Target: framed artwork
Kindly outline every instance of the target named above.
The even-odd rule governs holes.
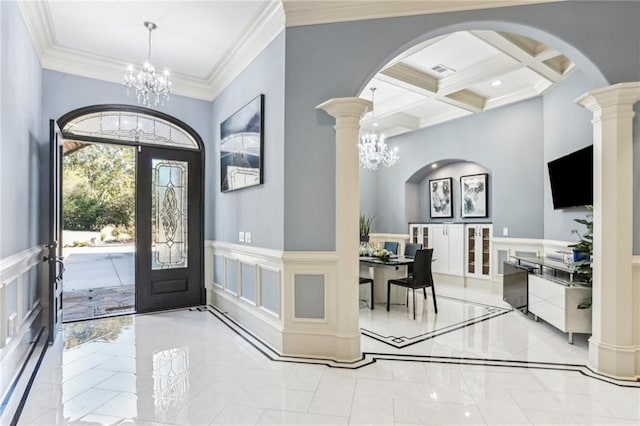
[[[461,217],[464,218],[481,218],[488,217],[488,188],[487,184],[488,178],[488,174],[481,174],[462,176],[460,177],[461,189],[462,208]]]
[[[452,205],[453,201],[452,192],[452,177],[430,180],[429,181],[430,207],[430,218],[453,218],[453,209]]]
[[[261,94],[255,98],[220,124],[220,157],[221,191],[226,192],[261,184],[263,183],[263,132],[264,95]]]

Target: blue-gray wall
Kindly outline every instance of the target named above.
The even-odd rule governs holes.
[[[412,184],[418,186],[418,196],[415,202],[409,200],[410,194],[407,195],[407,201],[409,205],[417,205],[417,211],[415,216],[407,216],[408,222],[455,222],[478,223],[482,222],[491,223],[493,214],[493,186],[491,169],[490,171],[481,165],[471,161],[457,162],[441,167],[437,167],[434,171],[430,166],[427,167],[433,171],[417,184]],[[487,208],[487,218],[461,218],[462,202],[460,176],[488,173],[487,185],[488,210]],[[452,198],[452,209],[453,217],[444,219],[430,218],[430,190],[429,181],[435,179],[447,178],[452,177],[452,186],[451,190]]]
[[[283,250],[284,221],[284,189],[285,171],[283,166],[284,148],[284,72],[285,34],[283,30],[261,53],[214,101],[210,122],[212,127],[212,148],[207,153],[207,184],[206,205],[210,207],[207,211],[206,222],[215,226],[206,228],[206,238],[237,243],[239,232],[252,232],[251,245]],[[219,124],[251,100],[261,93],[265,95],[264,124],[264,156],[263,160],[264,184],[225,193],[220,193],[219,148],[220,139]],[[295,176],[287,176],[288,180],[296,180]]]
[[[430,221],[428,211],[428,202],[421,193],[427,189],[405,192],[406,182],[412,182],[429,164],[455,160],[477,163],[464,166],[448,166],[450,174],[454,179],[454,190],[459,192],[459,175],[466,171],[473,173],[485,169],[489,172],[490,215],[496,229],[509,228],[509,237],[543,238],[543,184],[541,164],[543,160],[542,109],[542,99],[536,98],[531,100],[465,117],[388,139],[387,143],[392,147],[398,146],[400,159],[397,164],[389,168],[379,168],[375,175],[375,184],[378,210],[373,232],[407,233],[407,222]],[[460,221],[459,193],[454,199],[455,218],[450,220]],[[422,175],[414,185],[432,177]],[[417,216],[410,212],[417,206]],[[439,172],[433,176],[446,177]],[[414,206],[406,211],[405,205]],[[473,223],[478,220],[466,220]]]
[[[39,180],[39,143],[42,139],[40,102],[41,96],[41,68],[34,48],[16,3],[2,1],[0,5],[0,57],[2,62],[0,76],[1,105],[0,110],[0,258],[12,255],[38,244],[40,240],[38,234],[39,207],[38,202]]]
[[[574,1],[557,3],[373,20],[288,28],[286,45],[285,130],[286,149],[285,154],[285,248],[292,250],[332,250],[335,245],[335,154],[333,121],[325,113],[315,110],[315,106],[333,97],[356,96],[381,67],[404,50],[422,41],[457,30],[488,29],[518,33],[540,41],[570,56],[581,71],[599,86],[625,81],[640,80],[640,2],[584,2]],[[530,225],[511,225],[506,218],[494,217],[496,225],[505,223],[515,235],[543,236],[543,214],[541,210],[536,213],[527,213],[525,217],[534,216]],[[543,154],[540,148],[536,158],[540,209],[543,205],[542,172]],[[401,223],[403,214],[391,213],[390,223]],[[541,122],[536,130],[541,142],[543,127]]]
[[[42,205],[48,206],[48,187],[45,185],[49,170],[48,139],[48,119],[59,119],[62,115],[79,108],[99,104],[126,104],[137,105],[134,93],[127,97],[125,85],[113,83],[47,70],[43,70],[42,75],[42,114],[41,131],[47,135],[41,146],[41,158],[40,171],[43,178],[41,200]],[[170,100],[165,105],[152,108],[180,119],[194,129],[204,141],[205,153],[213,149],[211,145],[211,103],[181,96],[172,95]],[[47,239],[48,212],[44,209],[41,213],[41,233],[43,242]],[[211,183],[205,181],[205,192]],[[205,229],[209,226],[205,222]]]
[[[543,97],[544,129],[544,160],[541,165],[544,176],[544,239],[567,241],[574,241],[578,238],[571,234],[571,230],[581,227],[572,219],[585,217],[586,209],[582,207],[554,210],[552,200],[547,163],[553,160],[587,146],[593,144],[593,126],[591,125],[592,113],[582,106],[572,102],[588,91],[600,87],[599,82],[588,77],[581,70],[577,70],[565,80],[561,82]],[[581,172],[575,169],[576,176]]]

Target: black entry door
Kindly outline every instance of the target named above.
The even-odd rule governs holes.
[[[202,281],[202,253],[201,156],[199,152],[145,147],[141,147],[138,157],[136,220],[137,226],[136,247],[136,312],[144,312],[198,305],[203,303],[204,289]]]
[[[48,265],[48,325],[49,329],[48,342],[53,343],[60,328],[62,316],[62,279],[64,267],[62,262],[61,249],[62,222],[61,213],[61,178],[63,137],[56,121],[50,119],[50,164],[49,183],[50,187],[49,210],[49,241],[47,245],[48,251],[46,258]]]

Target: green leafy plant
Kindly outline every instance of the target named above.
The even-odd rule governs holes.
[[[359,224],[360,232],[360,236],[368,236],[370,232],[371,225],[373,222],[375,216],[367,216],[366,214],[362,213],[360,215]]]
[[[575,222],[585,226],[586,230],[581,233],[577,229],[573,229],[571,232],[579,237],[579,241],[568,246],[578,253],[578,256],[574,256],[574,260],[571,264],[575,270],[577,275],[577,281],[591,287],[593,275],[592,266],[593,244],[593,206],[589,205],[587,209],[589,212],[585,219],[574,219]],[[578,309],[587,309],[591,307],[592,300],[590,297],[582,300],[578,306]]]

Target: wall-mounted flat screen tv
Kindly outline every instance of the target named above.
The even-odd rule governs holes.
[[[548,163],[549,176],[554,209],[560,209],[593,204],[593,145],[589,146],[554,160]]]

